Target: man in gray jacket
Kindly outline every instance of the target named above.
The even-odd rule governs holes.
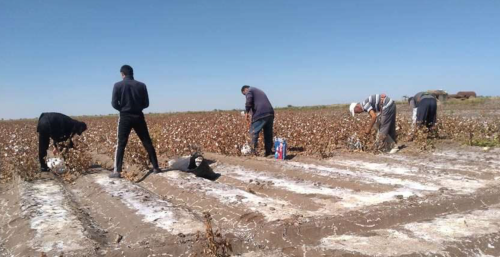
[[[266,94],[261,90],[257,88],[246,85],[241,88],[242,93],[246,98],[245,111],[246,115],[246,119],[249,125],[249,129],[252,140],[253,151],[255,154],[258,144],[258,140],[260,131],[263,130],[265,147],[265,157],[272,155],[273,141],[274,110]],[[252,114],[250,119],[250,113]]]
[[[436,124],[437,112],[437,101],[435,97],[431,93],[425,92],[419,92],[413,97],[409,97],[408,101],[413,110],[413,123],[419,126],[424,126],[424,125],[428,128],[432,128]]]

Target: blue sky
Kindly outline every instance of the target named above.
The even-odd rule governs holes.
[[[475,90],[481,95],[499,95],[500,81],[500,0],[471,1],[393,1],[389,0],[303,1],[286,0],[255,1],[21,1],[0,0],[0,118],[35,118],[42,112],[55,111],[73,115],[115,113],[110,104],[113,84],[120,80],[119,67],[125,63],[134,66],[136,79],[147,83],[152,106],[145,112],[160,112],[243,108],[244,99],[239,90],[244,83],[264,89],[275,106],[345,103],[362,100],[369,94],[384,92],[395,98],[429,89],[443,89],[453,92],[460,90]]]

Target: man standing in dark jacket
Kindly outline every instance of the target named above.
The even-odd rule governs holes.
[[[63,114],[57,113],[42,113],[38,120],[37,131],[39,134],[39,160],[41,167],[41,171],[45,172],[49,171],[45,158],[50,144],[50,139],[52,139],[56,152],[58,147],[56,143],[64,142],[69,139],[70,141],[67,147],[72,148],[73,146],[72,137],[76,134],[80,135],[87,129],[87,125],[83,122],[75,120]]]
[[[252,138],[252,147],[255,154],[258,145],[259,131],[264,130],[265,154],[266,157],[273,154],[272,152],[273,142],[273,132],[274,110],[268,98],[264,92],[257,88],[246,85],[241,88],[242,94],[246,96],[246,102],[245,106],[246,114],[246,118],[249,125],[250,134]],[[252,113],[252,117],[250,119],[250,112]]]
[[[120,70],[123,80],[114,84],[112,98],[112,106],[120,112],[118,127],[118,142],[115,154],[114,172],[108,176],[111,178],[121,178],[123,159],[125,150],[131,130],[134,129],[148,153],[151,162],[153,166],[153,172],[157,173],[161,171],[158,164],[156,153],[149,134],[148,129],[142,109],[149,107],[149,101],[147,89],[144,83],[134,80],[133,71],[132,67],[128,65],[123,65]]]

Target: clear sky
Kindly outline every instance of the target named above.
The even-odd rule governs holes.
[[[120,80],[119,68],[123,64],[134,66],[136,79],[147,83],[152,106],[145,112],[160,112],[243,108],[244,101],[239,89],[246,84],[264,89],[275,106],[345,103],[362,100],[370,94],[384,92],[396,99],[427,89],[445,89],[451,93],[461,90],[475,90],[481,95],[500,95],[500,1],[392,0],[299,1],[291,0],[251,1],[183,1],[101,1],[46,1],[0,0],[0,118],[35,118],[42,112],[55,111],[73,115],[116,113],[110,104],[113,84]]]

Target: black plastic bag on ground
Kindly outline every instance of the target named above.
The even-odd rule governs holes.
[[[205,159],[202,155],[198,153],[194,153],[189,157],[183,157],[172,161],[167,171],[172,170],[179,170],[185,172],[191,173],[198,177],[200,177],[211,180],[215,180],[220,177],[220,174],[214,172],[209,165],[209,161]]]

